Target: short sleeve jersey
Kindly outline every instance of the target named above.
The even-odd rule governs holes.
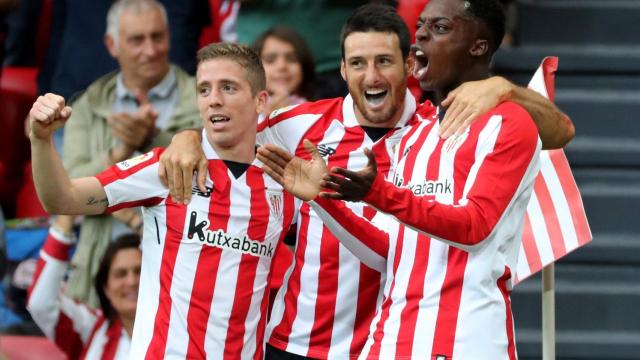
[[[158,178],[158,160],[162,150],[158,149],[115,165],[97,176],[107,194],[110,212],[124,207],[143,206],[144,222],[143,253],[139,296],[130,359],[170,359],[205,358],[262,359],[268,299],[267,284],[273,256],[292,220],[294,201],[280,186],[261,170],[257,161],[250,165],[237,177],[203,137],[202,146],[209,163],[206,181],[207,192],[202,192],[194,184],[192,201],[187,205],[175,203]]]

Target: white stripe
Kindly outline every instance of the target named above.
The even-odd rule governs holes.
[[[527,212],[529,215],[533,237],[540,256],[541,261],[543,266],[554,261],[554,257],[550,242],[550,241],[543,214],[541,210],[540,205],[535,192],[532,192],[530,200],[527,207]]]
[[[108,339],[106,333],[109,322],[105,321],[95,333],[91,342],[87,350],[85,358],[88,359],[101,359],[104,352],[104,348]]]
[[[529,264],[524,248],[524,244],[521,244],[518,257],[516,275],[517,273],[517,280],[519,281],[526,277],[528,277],[531,273],[531,269],[530,269],[528,264]]]
[[[166,237],[166,227],[162,225],[166,220],[166,206],[159,206],[143,209],[145,228],[141,245],[143,259],[142,262],[136,314],[134,325],[130,355],[131,360],[144,358],[154,332],[155,319],[159,304],[160,280],[161,266]],[[154,227],[156,218],[158,222],[158,230]],[[161,242],[158,245],[158,231]],[[147,230],[149,226],[152,226],[152,230]]]
[[[492,152],[501,128],[502,122],[502,115],[493,115],[479,134],[475,155],[475,160],[468,174],[462,197],[458,203],[462,205],[467,205],[467,195],[471,188],[475,182],[478,172],[481,167],[486,156]]]
[[[564,193],[559,179],[552,162],[548,151],[542,151],[540,158],[540,170],[548,189],[557,215],[565,246],[568,252],[578,247],[579,245],[576,232],[567,199]]]

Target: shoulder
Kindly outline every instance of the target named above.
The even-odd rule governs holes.
[[[278,109],[271,113],[268,118],[268,125],[271,126],[288,119],[306,115],[321,115],[326,114],[334,110],[341,110],[343,101],[343,98],[334,98],[332,99],[325,99],[313,102],[307,102]]]
[[[499,123],[500,129],[503,138],[507,137],[509,139],[519,142],[524,146],[527,144],[536,144],[538,141],[538,131],[532,118],[528,112],[520,105],[513,102],[508,101],[500,104],[490,111],[485,114],[480,122],[485,123],[485,126],[491,126],[491,123]]]
[[[89,86],[82,96],[77,100],[82,100],[84,97],[86,101],[91,103],[105,101],[114,93],[116,85],[116,80],[119,70],[116,70],[104,75],[93,82]]]

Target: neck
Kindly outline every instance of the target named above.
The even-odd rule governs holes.
[[[466,71],[455,81],[450,84],[439,89],[434,89],[435,101],[435,105],[439,106],[442,101],[446,98],[450,91],[452,91],[465,82],[482,80],[487,79],[490,75],[488,67],[488,64],[476,64]]]
[[[225,160],[235,161],[236,162],[249,164],[253,162],[255,155],[256,150],[255,149],[255,133],[252,134],[254,141],[244,141],[240,138],[234,145],[227,147],[218,145],[215,143],[207,136],[207,139],[212,147],[220,158],[220,159]]]
[[[121,322],[123,327],[131,339],[132,336],[134,323],[134,318],[125,317],[121,316],[120,319]]]

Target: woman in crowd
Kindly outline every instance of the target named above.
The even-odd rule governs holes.
[[[71,359],[123,359],[128,358],[130,342],[136,310],[141,262],[140,239],[138,235],[130,234],[121,236],[109,245],[100,263],[95,282],[101,309],[95,310],[62,295],[63,279],[68,268],[69,252],[75,241],[73,235],[65,234],[51,226],[48,237],[43,247],[29,295],[27,307],[35,321],[45,334],[50,339]]]
[[[266,87],[270,97],[267,109],[260,120],[272,111],[282,107],[298,104],[313,99],[315,75],[315,66],[312,54],[308,45],[302,37],[293,29],[282,26],[276,26],[266,31],[257,39],[253,45],[254,50],[260,55],[266,74]]]

